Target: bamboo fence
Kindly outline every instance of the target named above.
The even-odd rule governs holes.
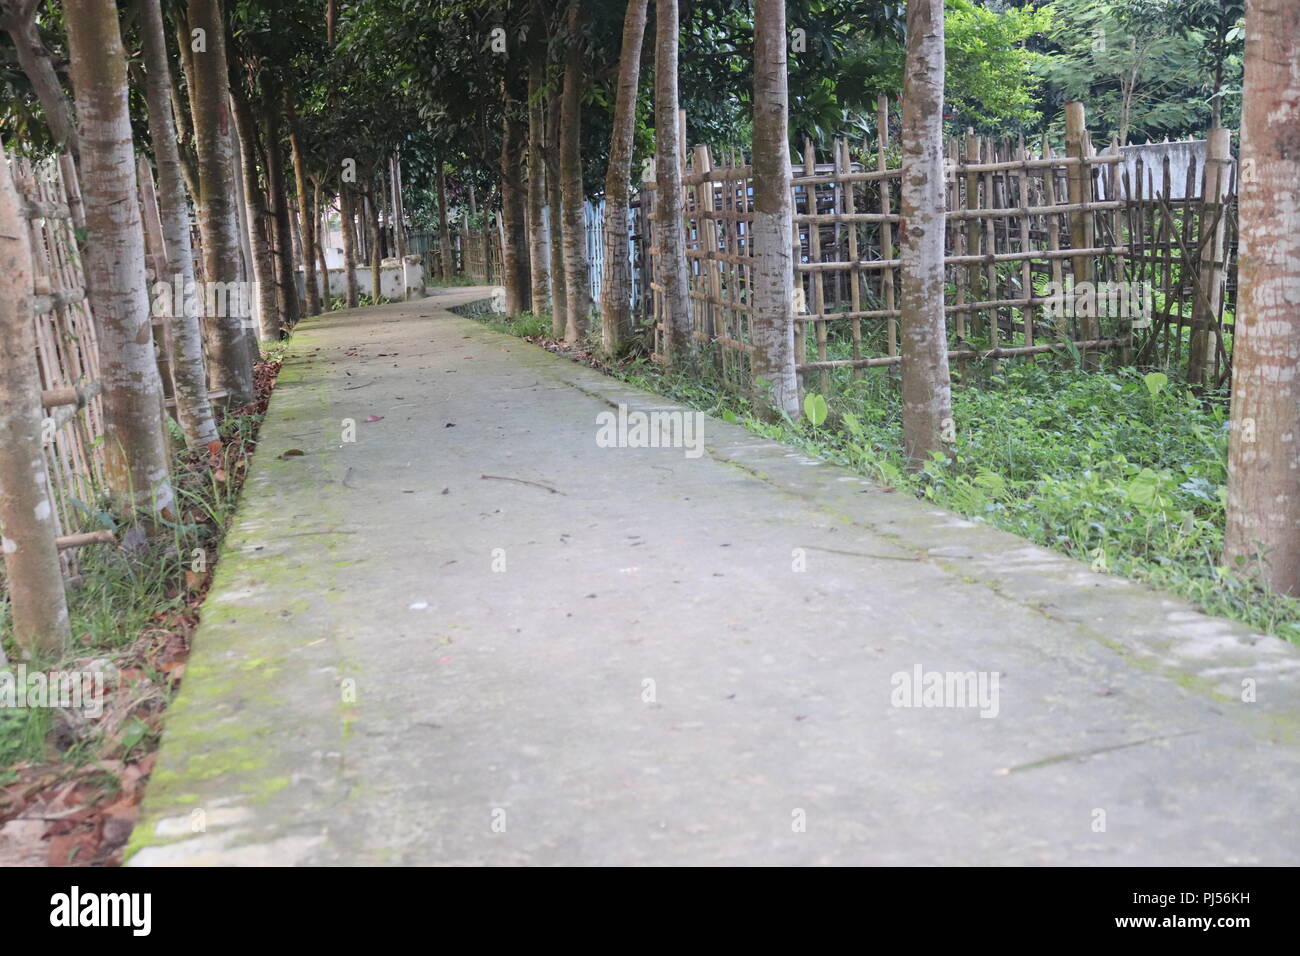
[[[47,460],[48,492],[54,504],[57,540],[67,570],[74,570],[71,549],[103,540],[103,534],[82,533],[104,487],[102,446],[104,433],[96,333],[86,298],[85,283],[75,230],[80,223],[80,197],[73,166],[66,158],[35,163],[18,157],[11,162],[11,173],[19,193],[25,201],[35,277],[34,318],[44,414],[43,445]]]
[[[1031,151],[1023,141],[999,142],[972,135],[946,144],[946,276],[950,355],[959,369],[972,361],[1036,355],[1073,346],[1092,369],[1106,350],[1151,364],[1177,362],[1197,290],[1215,341],[1214,375],[1225,375],[1230,352],[1223,347],[1224,309],[1236,284],[1228,280],[1235,238],[1235,182],[1225,178],[1196,194],[1196,169],[1190,171],[1184,194],[1195,198],[1170,200],[1167,160],[1164,182],[1129,183],[1116,145],[1098,153],[1087,137],[1081,108],[1066,109],[1066,151],[1058,154],[1045,141]],[[900,159],[884,138],[859,145],[839,138],[826,156],[805,140],[793,169],[796,368],[806,387],[814,372],[823,392],[840,371],[859,378],[866,369],[899,364],[901,199]],[[694,339],[715,345],[723,372],[743,383],[750,339],[753,193],[752,171],[739,154],[724,153],[716,165],[707,146],[695,146],[684,164],[684,218]],[[664,310],[656,226],[664,212],[656,207],[653,183],[647,183],[640,200],[650,212],[646,249],[655,358],[663,355]],[[1149,315],[1134,314],[1144,304],[1118,283],[1151,283],[1154,307]],[[1085,281],[1099,294],[1089,309]],[[1118,291],[1106,302],[1104,282]]]

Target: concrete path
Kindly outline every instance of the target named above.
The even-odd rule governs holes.
[[[147,796],[132,864],[1279,864],[1300,862],[1300,655],[1290,646],[909,498],[710,418],[700,457],[683,448],[599,447],[597,416],[622,402],[632,412],[680,408],[444,310],[485,293],[459,290],[422,301],[319,317],[295,335]],[[904,692],[939,679],[951,694],[917,694],[910,708]],[[946,673],[973,675],[971,701]]]

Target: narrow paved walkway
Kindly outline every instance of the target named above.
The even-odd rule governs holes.
[[[292,344],[147,796],[132,863],[469,864],[1239,864],[1299,862],[1300,655],[1294,648],[909,498],[715,420],[706,420],[701,457],[677,448],[598,447],[597,415],[622,402],[632,411],[678,407],[445,311],[486,291],[460,290],[425,300],[321,317],[302,326]],[[898,707],[917,670],[985,675],[984,707]],[[1255,702],[1242,702],[1244,679],[1255,681]]]

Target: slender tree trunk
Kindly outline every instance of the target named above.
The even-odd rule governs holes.
[[[944,254],[945,198],[943,161],[944,31],[944,0],[909,0],[907,8],[907,52],[903,98],[901,216],[902,417],[906,460],[914,470],[923,467],[935,451],[947,454],[947,446],[954,440],[944,303]]]
[[[159,204],[168,274],[157,276],[157,280],[174,288],[178,279],[183,299],[189,296],[195,282],[188,207],[172,107],[172,84],[160,0],[139,0],[150,130],[157,164]],[[175,388],[177,416],[189,448],[206,447],[214,451],[219,439],[207,393],[207,378],[199,316],[183,302],[172,302],[168,314],[173,346],[172,377]]]
[[[541,94],[545,73],[544,45],[536,44],[529,63],[527,173],[527,223],[532,311],[534,315],[546,314],[549,310],[550,280],[549,250],[543,212],[546,204],[546,187],[543,155],[544,127],[544,107]]]
[[[144,238],[139,204],[128,102],[126,63],[114,0],[69,0],[64,4],[83,158],[81,182],[88,234],[83,256],[92,311],[97,322],[106,431],[105,456],[107,482],[119,506],[170,516],[173,506],[167,446],[162,426],[162,384],[157,370],[146,285]]]
[[[390,159],[389,164],[390,191],[395,254],[399,258],[404,258],[408,251],[406,238],[403,193],[403,183],[401,169],[400,155],[395,153]]]
[[[356,271],[357,251],[356,245],[354,195],[346,184],[340,184],[340,199],[344,266],[346,286],[346,306],[351,310],[359,305],[359,295]]]
[[[276,277],[276,292],[281,324],[280,335],[284,335],[297,324],[301,315],[301,308],[297,290],[292,245],[291,216],[287,191],[282,133],[282,104],[278,89],[269,78],[264,84],[262,102],[262,121],[265,144],[266,175],[272,218],[271,229],[273,264]]]
[[[76,163],[80,162],[79,145],[72,105],[64,90],[52,63],[51,55],[39,36],[35,22],[35,13],[40,4],[34,0],[0,0],[0,26],[11,35],[19,65],[29,80],[36,94],[53,141],[71,153]]]
[[[209,322],[209,347],[215,388],[226,388],[231,406],[241,406],[253,400],[252,358],[245,339],[245,327],[249,320],[242,281],[242,251],[237,216],[241,214],[236,197],[232,143],[229,134],[229,76],[225,50],[225,28],[218,0],[188,0],[189,27],[206,30],[206,52],[195,52],[191,104],[194,113],[200,177],[199,222],[204,250],[205,312]]]
[[[756,0],[753,139],[754,203],[753,236],[755,262],[751,271],[753,311],[751,333],[753,347],[751,371],[757,404],[794,419],[800,414],[794,347],[793,234],[793,206],[788,135],[788,90],[786,32],[784,0]],[[675,217],[680,206],[667,205],[661,196],[657,198],[658,208]]]
[[[564,268],[564,256],[562,200],[559,142],[560,138],[561,102],[562,97],[557,93],[550,98],[547,120],[547,140],[544,152],[546,167],[547,210],[549,216],[552,316],[552,337],[558,340],[563,338],[568,315],[567,280]]]
[[[323,312],[329,310],[332,297],[329,282],[329,271],[325,248],[325,244],[328,239],[328,232],[325,212],[322,208],[320,182],[313,179],[313,220],[316,224],[316,240],[315,245]]]
[[[455,264],[449,222],[449,212],[447,203],[445,164],[441,159],[438,164],[437,181],[437,195],[439,214],[439,233],[440,255],[442,276],[444,280],[450,280],[455,274]]]
[[[296,120],[291,110],[289,137],[297,198],[298,214],[298,228],[300,239],[300,256],[303,268],[306,315],[318,315],[321,310],[321,300],[319,288],[316,281],[316,255],[315,251],[316,231],[311,209],[310,195],[304,161],[296,130],[292,129]]]
[[[379,210],[376,192],[382,192],[382,178],[379,189],[371,191],[366,198],[366,207],[369,215],[370,243],[370,263],[372,278],[372,304],[377,304],[381,296],[382,287],[381,283],[382,275],[382,236]]]
[[[289,147],[294,159],[294,189],[298,195],[298,227],[299,241],[302,246],[303,272],[303,289],[307,303],[307,315],[321,315],[321,289],[316,284],[316,219],[312,215],[312,200],[307,188],[308,178],[303,163],[303,151],[298,145],[298,132],[290,130]]]
[[[1233,420],[1229,452],[1225,564],[1253,572],[1277,592],[1300,597],[1300,399],[1300,4],[1247,0],[1240,201],[1239,299],[1235,335],[1232,402]]]
[[[173,10],[174,22],[174,37],[178,47],[177,56],[185,82],[186,93],[182,93],[179,83],[179,76],[175,78],[172,92],[173,110],[183,170],[188,193],[192,197],[197,197],[200,193],[192,127],[193,114],[188,102],[188,90],[193,89],[193,54],[190,48],[191,41],[186,23],[183,9],[178,7]]]
[[[581,97],[585,76],[583,68],[583,48],[580,37],[582,0],[569,0],[568,17],[568,46],[565,65],[560,136],[561,194],[564,222],[563,231],[567,316],[564,341],[572,346],[585,338],[591,307],[590,280],[584,212],[585,192],[582,179],[581,144]]]
[[[502,251],[503,265],[503,284],[506,295],[507,314],[516,315],[527,311],[531,306],[529,250],[526,223],[526,195],[522,177],[521,159],[526,155],[527,147],[525,127],[518,113],[519,104],[505,91],[505,111],[500,162],[503,233]]]
[[[275,264],[267,234],[270,230],[272,216],[266,209],[257,174],[257,129],[251,107],[242,90],[232,90],[232,101],[242,161],[243,189],[248,214],[253,276],[256,296],[259,304],[259,336],[263,342],[277,341],[282,335],[278,298],[276,293]]]
[[[604,261],[601,302],[602,326],[602,347],[608,357],[617,357],[626,349],[631,333],[631,264],[629,258],[629,197],[642,45],[647,17],[648,0],[630,0],[625,14],[609,162],[605,184]]]
[[[678,115],[678,0],[656,0],[655,116],[656,170],[656,201],[659,212],[657,238],[664,309],[664,362],[671,365],[686,357],[694,346],[682,212],[685,202],[682,181],[682,145],[679,138]]]
[[[252,263],[251,231],[248,216],[248,204],[245,196],[242,154],[234,120],[233,97],[228,96],[226,102],[230,147],[235,195],[235,216],[239,237],[242,280],[250,284],[253,278]],[[249,288],[247,301],[248,311],[245,326],[245,343],[253,362],[260,360],[260,352],[257,340],[257,316],[254,309],[256,302],[256,290]]]
[[[42,447],[42,408],[35,328],[31,307],[34,284],[28,228],[16,190],[10,176],[7,157],[0,146],[0,527],[3,531],[3,554],[14,638],[20,650],[36,659],[57,658],[70,644],[70,628],[63,581],[56,543],[55,513],[47,489],[46,457]],[[0,648],[0,667],[6,663]]]

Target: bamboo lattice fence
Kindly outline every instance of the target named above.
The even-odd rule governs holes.
[[[1110,351],[1151,364],[1179,361],[1198,295],[1215,341],[1214,375],[1225,376],[1228,357],[1223,330],[1235,236],[1234,181],[1213,171],[1208,191],[1193,162],[1178,199],[1170,199],[1169,176],[1133,180],[1116,145],[1096,152],[1084,129],[1082,111],[1067,111],[1066,152],[1057,154],[1045,141],[1038,149],[969,135],[946,148],[946,311],[949,317],[950,357],[956,363],[1034,355],[1072,346],[1095,368],[1100,352]],[[793,166],[796,367],[806,386],[813,372],[824,391],[837,372],[859,377],[869,368],[899,364],[901,163],[887,140],[857,145],[841,139],[822,157],[809,140],[802,144],[801,162]],[[684,168],[684,216],[694,339],[717,346],[723,372],[743,382],[750,339],[753,194],[752,170],[740,155],[723,153],[716,166],[707,146],[691,149]],[[654,183],[646,183],[640,201],[651,210],[646,245],[655,356],[663,355],[664,299],[660,282]],[[1149,300],[1129,284],[1150,283]]]
[[[98,349],[95,329],[86,298],[85,281],[74,228],[80,212],[80,196],[71,162],[55,160],[34,163],[18,157],[11,162],[11,173],[20,195],[25,199],[35,275],[34,318],[45,421],[42,438],[48,466],[49,494],[54,506],[59,547],[65,552],[65,566],[69,566],[70,549],[89,541],[81,534],[103,488],[103,417],[98,374]]]

